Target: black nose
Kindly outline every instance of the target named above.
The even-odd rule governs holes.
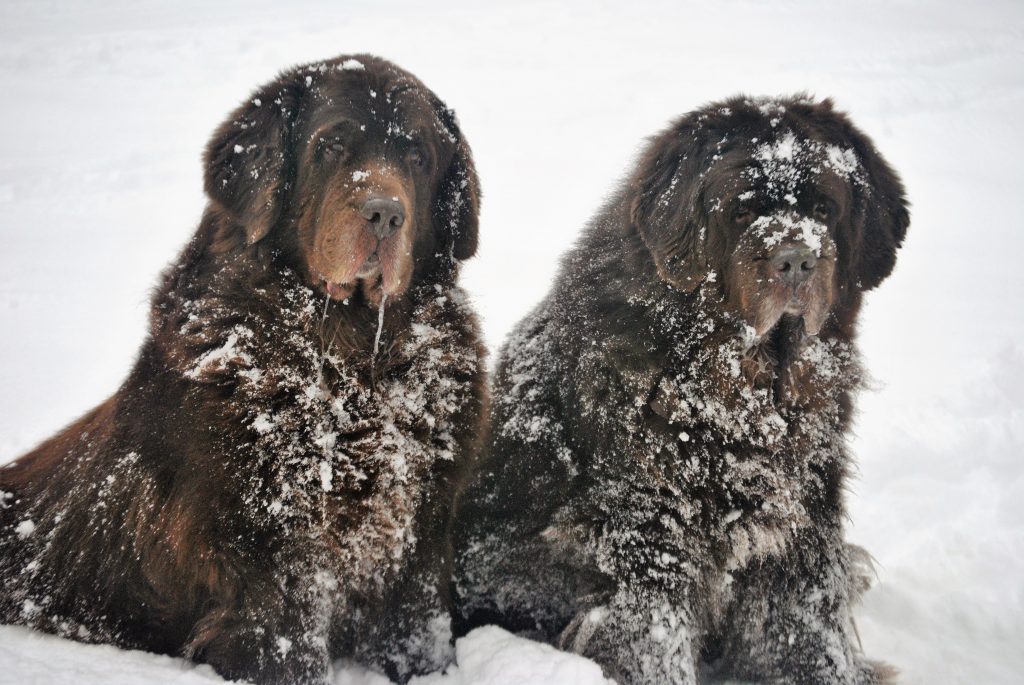
[[[403,225],[405,217],[405,211],[402,203],[395,199],[390,199],[374,197],[365,202],[359,212],[370,224],[369,230],[379,239],[383,239],[391,235]]]
[[[773,253],[770,259],[777,276],[785,283],[793,287],[798,286],[809,278],[816,266],[817,258],[812,250],[806,245],[801,244],[793,245],[782,245]]]

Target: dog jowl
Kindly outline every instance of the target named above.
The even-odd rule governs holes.
[[[440,668],[451,660],[447,528],[456,484],[476,442],[484,398],[484,357],[474,316],[455,283],[460,261],[475,253],[479,194],[470,152],[451,111],[414,76],[381,59],[361,54],[293,68],[251,95],[215,132],[205,155],[207,208],[193,239],[165,274],[152,302],[150,334],[128,379],[110,399],[0,473],[0,619],[86,640],[187,656],[211,664],[222,676],[266,683],[322,683],[332,658],[348,657],[385,670],[397,680]]]
[[[596,216],[565,260],[552,292],[513,332],[499,355],[486,456],[458,508],[456,582],[461,630],[487,621],[538,633],[557,645],[592,657],[623,684],[695,684],[701,671],[725,678],[783,683],[882,683],[892,672],[859,654],[849,609],[865,586],[866,555],[843,541],[844,486],[852,458],[845,443],[854,399],[862,377],[854,340],[861,297],[890,273],[909,221],[901,183],[867,138],[828,102],[797,98],[734,98],[685,115],[648,144],[631,175]]]

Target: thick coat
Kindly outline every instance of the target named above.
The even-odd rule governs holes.
[[[475,251],[478,194],[471,159],[450,111],[415,78],[383,60],[361,55],[293,69],[258,91],[215,134],[206,156],[209,205],[195,236],[166,274],[152,301],[150,334],[130,375],[114,396],[40,447],[0,470],[0,618],[83,640],[183,655],[212,664],[222,676],[266,683],[321,682],[332,658],[347,656],[385,669],[396,679],[442,667],[451,660],[448,532],[454,493],[475,447],[484,407],[484,356],[474,315],[455,283],[458,262]],[[329,211],[330,221],[351,223],[324,226],[322,203],[373,196],[378,176],[408,202],[397,231],[378,241],[358,214]],[[370,245],[350,270],[323,275],[355,250],[358,239]],[[340,133],[309,135],[340,121]],[[394,244],[412,246],[391,255]]]
[[[843,491],[851,461],[846,444],[854,398],[863,378],[853,336],[861,294],[888,275],[908,223],[901,185],[870,144],[828,101],[735,99],[688,114],[651,142],[632,176],[594,219],[568,254],[550,294],[512,333],[499,355],[486,453],[482,468],[460,501],[457,522],[456,592],[462,631],[486,621],[529,632],[594,659],[623,684],[638,685],[695,684],[701,669],[738,679],[805,684],[880,682],[890,670],[865,660],[856,648],[849,607],[865,586],[866,555],[843,541]],[[802,276],[788,280],[794,264]]]

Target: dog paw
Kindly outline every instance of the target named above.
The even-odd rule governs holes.
[[[856,681],[858,685],[896,685],[899,672],[896,668],[883,662],[875,661],[865,661],[860,663],[861,678]]]

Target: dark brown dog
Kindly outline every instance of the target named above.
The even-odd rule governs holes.
[[[865,136],[827,101],[735,98],[685,115],[648,145],[635,170],[567,255],[550,296],[515,330],[498,358],[488,460],[463,500],[457,526],[457,588],[465,629],[486,621],[537,632],[560,646],[592,657],[625,685],[694,685],[701,665],[727,677],[760,682],[847,685],[881,682],[891,672],[859,654],[850,621],[850,607],[863,587],[863,553],[843,543],[843,488],[851,459],[844,440],[861,375],[854,340],[862,295],[889,275],[909,222],[902,184]]]
[[[320,682],[332,657],[348,656],[385,669],[394,679],[440,668],[450,660],[447,529],[454,483],[470,455],[484,403],[484,360],[475,320],[455,284],[458,262],[475,253],[479,191],[470,153],[450,110],[417,79],[386,61],[361,55],[291,69],[256,93],[215,132],[205,156],[208,206],[199,228],[153,297],[150,335],[130,376],[115,395],[52,439],[0,471],[0,618],[81,639],[188,656],[212,664],[222,676],[271,683]]]

